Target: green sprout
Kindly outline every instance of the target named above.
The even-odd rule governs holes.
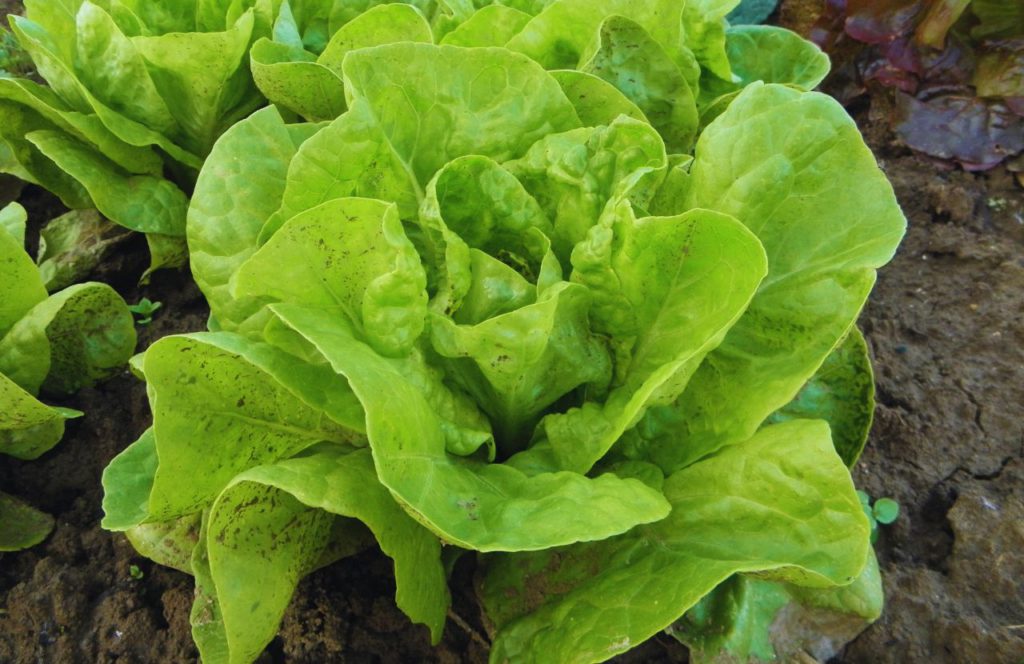
[[[156,301],[152,301],[144,297],[137,304],[129,305],[128,309],[134,314],[140,317],[137,323],[143,326],[147,325],[152,322],[153,316],[162,306],[162,302]]]
[[[872,506],[870,495],[859,489],[857,493],[863,509],[868,519],[871,526],[871,542],[873,543],[877,540],[878,532],[878,524],[887,525],[891,524],[898,518],[900,510],[899,503],[891,498],[885,497],[877,499]]]
[[[143,579],[144,573],[138,565],[133,564],[129,566],[129,575],[132,579],[139,580]]]

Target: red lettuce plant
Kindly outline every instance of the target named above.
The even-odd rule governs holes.
[[[894,91],[896,104],[892,119],[894,131],[910,148],[938,158],[954,160],[969,170],[986,170],[1006,161],[1012,170],[1024,171],[1024,21],[1024,3],[1005,0],[828,0],[825,12],[812,31],[812,40],[835,53],[844,41],[853,40],[867,45],[851,62],[858,85],[853,94],[875,84]]]

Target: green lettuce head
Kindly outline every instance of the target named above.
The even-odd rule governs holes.
[[[70,208],[95,208],[120,225],[148,234],[155,267],[184,262],[184,227],[188,196],[202,162],[220,133],[264,103],[247,68],[249,47],[260,35],[269,34],[275,11],[272,0],[26,0],[24,16],[10,16],[14,33],[49,88],[27,79],[0,78],[0,170],[50,189]]]
[[[440,638],[448,602],[441,545],[481,552],[479,592],[494,632],[493,661],[601,662],[667,628],[709,657],[769,658],[804,644],[802,633],[782,647],[766,631],[782,606],[803,606],[812,618],[830,610],[859,628],[877,616],[881,600],[867,522],[849,474],[871,417],[870,373],[855,322],[881,265],[891,258],[906,225],[890,188],[851,120],[835,101],[792,85],[741,82],[724,31],[642,14],[634,2],[605,3],[630,18],[629,34],[688,49],[708,71],[737,88],[705,128],[689,113],[690,139],[670,112],[661,126],[615,85],[575,69],[547,71],[593,49],[587,30],[566,31],[586,6],[555,1],[522,27],[524,47],[466,46],[409,40],[351,49],[340,65],[345,112],[327,124],[288,124],[276,108],[263,109],[228,130],[213,148],[196,185],[187,231],[193,273],[211,305],[211,332],[163,338],[135,367],[146,376],[154,425],[106,471],[105,527],[125,532],[145,555],[196,575],[193,633],[206,662],[252,662],[272,638],[299,578],[362,544],[367,527],[395,563],[398,606]],[[596,41],[610,20],[600,17],[582,23]],[[601,90],[601,105],[582,89]]]
[[[35,397],[42,392],[55,397],[65,396],[116,373],[125,365],[134,350],[136,339],[133,319],[121,297],[106,284],[92,282],[75,285],[49,296],[41,273],[24,248],[26,211],[14,202],[0,211],[0,454],[24,460],[36,459],[56,445],[64,434],[65,421],[83,415],[79,411],[46,405]],[[0,551],[20,549],[40,542],[52,528],[52,519],[0,491]]]

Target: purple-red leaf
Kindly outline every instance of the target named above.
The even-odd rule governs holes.
[[[957,160],[966,170],[983,170],[993,167],[1008,157],[1024,150],[1024,121],[1003,103],[974,97],[942,96],[926,101],[922,101],[898,92],[894,121],[895,131],[906,144],[913,149],[939,158]]]

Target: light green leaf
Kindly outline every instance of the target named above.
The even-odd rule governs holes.
[[[250,299],[236,299],[231,295],[229,284],[232,275],[258,248],[257,238],[264,223],[280,205],[288,167],[299,145],[314,129],[306,124],[297,130],[286,125],[275,109],[269,108],[260,111],[228,130],[217,143],[206,162],[197,182],[188,216],[187,232],[192,272],[222,330],[235,330],[261,309],[261,303]],[[246,196],[235,195],[244,189]]]
[[[68,63],[73,59],[70,53],[65,57],[58,54],[59,49],[54,42],[52,29],[50,34],[39,24],[28,18],[11,16],[12,27],[20,43],[31,53],[40,73],[66,104],[76,111],[83,113],[94,112],[105,127],[121,140],[135,147],[158,146],[176,161],[190,168],[198,169],[202,162],[200,158],[184,149],[158,130],[130,118],[115,110],[97,98],[80,82]],[[71,45],[77,42],[72,31],[59,40]],[[66,26],[55,28],[56,33],[64,35]]]
[[[618,116],[623,115],[642,122],[648,121],[639,107],[613,85],[594,75],[576,70],[556,70],[549,73],[561,86],[568,99],[572,102],[584,126],[610,125]]]
[[[72,68],[75,56],[76,36],[75,16],[82,3],[77,0],[24,0],[25,16],[10,15],[8,19],[21,47],[29,53],[38,72],[54,91],[75,110],[83,111],[89,108],[89,103],[82,94]]]
[[[801,418],[824,419],[829,423],[837,452],[851,469],[861,454],[870,432],[875,407],[873,374],[865,340],[855,325],[845,339],[825,360],[821,366],[790,403],[785,405],[767,420],[772,423]]]
[[[395,151],[366,103],[358,102],[345,113],[304,143],[291,160],[278,212],[267,221],[267,227],[261,235],[264,239],[270,236],[281,224],[297,214],[335,198],[350,197],[374,198],[396,203],[403,218],[413,218],[422,196],[421,189],[406,165]],[[345,154],[345,160],[336,158],[341,153]]]
[[[28,140],[27,136],[41,130],[52,131],[55,126],[31,108],[3,99],[0,103],[0,165],[0,171],[10,174],[25,181],[40,185],[52,192],[67,206],[73,208],[92,208],[92,202],[87,192],[76,180],[63,170]]]
[[[347,386],[325,367],[311,366],[274,349],[225,332],[163,338],[151,346],[145,357],[145,373],[154,402],[154,429],[159,460],[148,511],[153,520],[165,520],[198,511],[209,504],[241,470],[286,458],[323,440],[346,445],[361,442],[358,432],[334,421],[350,417],[352,405]]]
[[[25,243],[25,234],[27,218],[27,212],[18,202],[11,202],[2,209],[0,209],[0,231],[5,232],[13,238],[19,246],[23,247]],[[0,322],[0,330],[4,330],[4,325]]]
[[[437,538],[407,514],[377,479],[369,451],[359,451],[349,454],[325,448],[314,453],[268,466],[257,467],[239,476],[232,486],[245,482],[272,486],[290,494],[304,504],[336,515],[356,518],[366,524],[374,534],[383,551],[394,560],[397,586],[396,599],[398,606],[413,620],[429,626],[434,643],[440,641],[450,600],[444,570],[441,564],[441,545]],[[244,618],[248,607],[242,607],[240,618]],[[226,618],[231,615],[224,604]],[[246,578],[254,580],[258,578],[247,574]]]
[[[330,120],[342,114],[346,107],[343,81],[339,75],[315,61],[315,56],[306,52],[262,38],[253,47],[250,52],[252,75],[261,93],[272,103],[311,121]]]
[[[0,372],[0,403],[5,404],[0,414],[0,452],[24,460],[31,460],[37,458],[58,443],[64,432],[65,420],[82,415],[69,409],[52,408],[41,403],[11,380]]]
[[[790,85],[806,91],[813,90],[827,75],[830,68],[829,58],[812,42],[789,30],[774,26],[746,25],[730,27],[726,33],[726,50],[734,78],[728,81],[710,77],[701,91],[701,105],[705,107],[724,96],[738,92],[751,83],[758,81]]]
[[[646,191],[646,178],[666,164],[664,144],[655,130],[648,124],[620,116],[611,125],[551,134],[535,144],[523,158],[505,163],[505,168],[515,175],[553,221],[552,241],[558,258],[567,265],[572,250],[598,221],[608,201],[631,196],[643,202],[650,192]]]
[[[193,550],[190,564],[195,580],[195,595],[190,615],[193,639],[199,652],[201,661],[207,664],[229,664],[229,649],[216,588],[211,574],[207,543],[209,513],[203,513],[198,543]]]
[[[418,254],[406,237],[395,205],[376,200],[359,198],[343,198],[330,201],[289,219],[233,276],[234,296],[255,297],[314,306],[339,307],[358,327],[362,336],[379,352],[388,356],[405,355],[423,332],[427,308],[426,279]]]
[[[143,523],[148,515],[148,505],[158,461],[155,437],[151,426],[134,442],[114,458],[104,470],[102,477],[102,484],[104,489],[103,510],[105,515],[101,523],[102,528],[113,531],[123,531]]]
[[[305,506],[287,492],[268,485],[239,479],[229,485],[220,495],[211,510],[205,539],[211,579],[215,590],[228,657],[212,660],[241,664],[254,661],[276,634],[281,619],[298,582],[318,561],[329,538],[334,517],[327,512]],[[203,661],[211,661],[204,653]]]
[[[0,339],[0,371],[33,394],[42,389],[50,393],[69,394],[112,375],[127,363],[135,348],[136,336],[132,318],[122,298],[109,285],[93,282],[70,287],[36,305]]]
[[[726,49],[726,29],[728,24],[725,17],[739,4],[740,0],[690,0],[685,3],[682,15],[683,27],[682,39],[687,48],[692,51],[701,65],[723,80],[731,80],[732,75]]]
[[[170,235],[183,236],[185,232],[185,221],[188,199],[180,189],[169,180],[153,176],[128,174],[110,160],[74,138],[60,132],[40,130],[27,134],[26,138],[64,171],[77,180],[88,192],[96,208],[108,218],[124,227],[144,233],[152,232]]]
[[[366,410],[368,435],[378,475],[382,483],[422,522],[449,542],[478,550],[533,550],[581,540],[600,539],[664,517],[667,509],[660,495],[634,480],[620,480],[609,474],[592,480],[572,473],[543,474],[531,478],[503,464],[481,464],[446,455],[442,424],[419,390],[366,345],[359,343],[337,313],[288,305],[272,305],[275,314],[316,346],[337,372],[346,376]],[[402,404],[397,413],[392,405]],[[523,530],[523,522],[532,526]]]
[[[17,551],[31,547],[43,541],[49,534],[54,526],[54,519],[50,516],[5,493],[0,492],[0,552]]]
[[[46,290],[34,263],[24,249],[23,241],[5,231],[0,231],[0,338],[29,311],[36,305],[47,298]]]
[[[792,399],[849,330],[860,311],[875,278],[875,269],[889,260],[904,232],[905,221],[890,187],[852,121],[837,102],[817,93],[803,93],[783,86],[751,84],[700,137],[691,171],[690,205],[720,211],[739,219],[760,239],[768,256],[769,272],[747,312],[698,370],[674,407],[649,414],[647,423],[637,429],[649,445],[647,454],[666,469],[679,468],[726,445],[748,438],[773,412]],[[803,129],[797,134],[787,129],[798,124]]]
[[[531,61],[501,49],[470,51],[456,47],[401,43],[351,53],[344,63],[347,94],[353,99],[364,99],[391,144],[422,186],[446,163],[459,156],[478,153],[500,162],[520,156],[539,139],[553,131],[562,131],[579,126],[579,120],[557,83]]]
[[[732,71],[739,79],[738,88],[757,81],[792,85],[807,91],[816,87],[829,73],[830,65],[828,57],[812,42],[789,30],[774,26],[737,26],[728,29],[726,46]]]
[[[191,559],[199,539],[201,514],[197,513],[169,521],[137,524],[127,529],[124,533],[126,537],[139,554],[161,565],[182,571],[187,574],[192,574]]]
[[[0,78],[0,97],[25,106],[39,114],[58,129],[76,137],[95,148],[126,171],[136,174],[159,175],[163,168],[161,159],[151,147],[137,147],[125,143],[106,128],[96,115],[76,111],[66,104],[50,89],[27,79]]]
[[[208,154],[216,138],[233,123],[247,115],[262,103],[254,87],[246,66],[246,55],[253,38],[255,16],[248,10],[228,30],[215,32],[186,32],[172,31],[154,36],[134,37],[131,41],[142,57],[155,88],[166,102],[171,115],[180,128],[180,145],[190,152],[199,155]],[[152,119],[145,117],[139,121],[153,127]]]
[[[758,571],[789,582],[822,587],[852,583],[867,561],[869,529],[845,466],[835,453],[824,422],[792,421],[764,429],[751,439],[669,476],[663,488],[673,510],[667,519],[612,539],[553,551],[487,557],[481,587],[483,603],[499,630],[491,655],[492,662],[601,662],[663,630],[733,573]]]
[[[343,62],[346,55],[354,50],[401,42],[433,44],[433,36],[429,25],[421,12],[411,5],[394,3],[375,6],[344,24],[332,37],[324,50],[317,60],[317,64],[330,70],[339,76],[343,75]]]
[[[675,55],[681,45],[682,15],[687,4],[671,0],[656,0],[639,3],[634,0],[558,0],[549,5],[526,25],[521,32],[508,42],[507,48],[525,54],[549,69],[576,69],[587,48],[596,37],[600,26],[610,16],[626,16],[649,32],[652,38]]]
[[[486,6],[479,9],[442,39],[440,43],[454,46],[471,47],[496,47],[503,46],[524,28],[533,16],[529,14],[512,7],[495,4]]]
[[[551,223],[537,202],[511,173],[492,160],[482,156],[467,156],[455,159],[438,172],[428,185],[417,222],[422,233],[415,237],[419,250],[424,255],[435,311],[455,315],[459,323],[481,322],[486,316],[479,315],[483,301],[472,307],[462,300],[472,290],[484,299],[509,301],[509,294],[496,282],[484,282],[478,273],[483,261],[468,248],[481,250],[512,266],[527,278],[518,279],[533,301],[539,288],[562,279],[561,269],[550,250]],[[493,284],[495,288],[484,288],[485,283]],[[470,271],[470,262],[477,266]]]
[[[809,654],[818,661],[826,661],[836,656],[842,648],[881,614],[883,599],[881,581],[875,555],[870,551],[863,571],[852,584],[825,589],[809,588],[759,579],[753,575],[737,575],[724,582],[670,628],[670,633],[690,647],[691,660],[697,664],[722,664],[738,662],[790,661]]]
[[[135,43],[124,35],[108,13],[94,3],[87,0],[81,4],[76,16],[75,53],[74,68],[81,85],[111,109],[166,136],[172,136],[179,126],[154,84],[146,64]]]
[[[140,279],[140,283],[147,283],[152,273],[160,269],[182,267],[188,264],[188,248],[186,238],[178,235],[167,235],[159,233],[147,233],[145,237],[150,255],[150,263]]]
[[[444,363],[449,372],[474,398],[491,417],[499,445],[507,452],[525,449],[533,429],[545,409],[573,389],[589,383],[606,384],[610,377],[611,362],[604,344],[590,332],[588,315],[590,300],[587,289],[576,284],[561,283],[542,293],[536,303],[473,325],[459,325],[440,314],[431,318],[431,340],[436,351],[449,360]]]
[[[50,221],[41,231],[38,259],[39,272],[45,282],[47,290],[54,292],[82,280],[100,264],[113,248],[129,237],[127,230],[106,220],[95,210],[74,210]]]
[[[689,152],[697,133],[698,118],[695,92],[666,50],[661,46],[636,22],[620,16],[612,16],[601,24],[595,52],[584,56],[580,67],[582,71],[596,75],[614,86],[639,107],[651,124],[664,138],[667,149],[671,152]]]
[[[627,204],[622,203],[614,217],[592,231],[587,241],[579,245],[574,253],[573,280],[587,286],[594,295],[596,305],[592,317],[594,330],[611,335],[620,359],[612,391],[603,404],[591,402],[544,419],[546,434],[563,468],[586,473],[641,416],[649,406],[669,403],[677,397],[708,352],[717,346],[746,309],[768,268],[764,252],[756,238],[732,217],[704,210],[694,210],[675,217],[654,217],[636,220]]]

